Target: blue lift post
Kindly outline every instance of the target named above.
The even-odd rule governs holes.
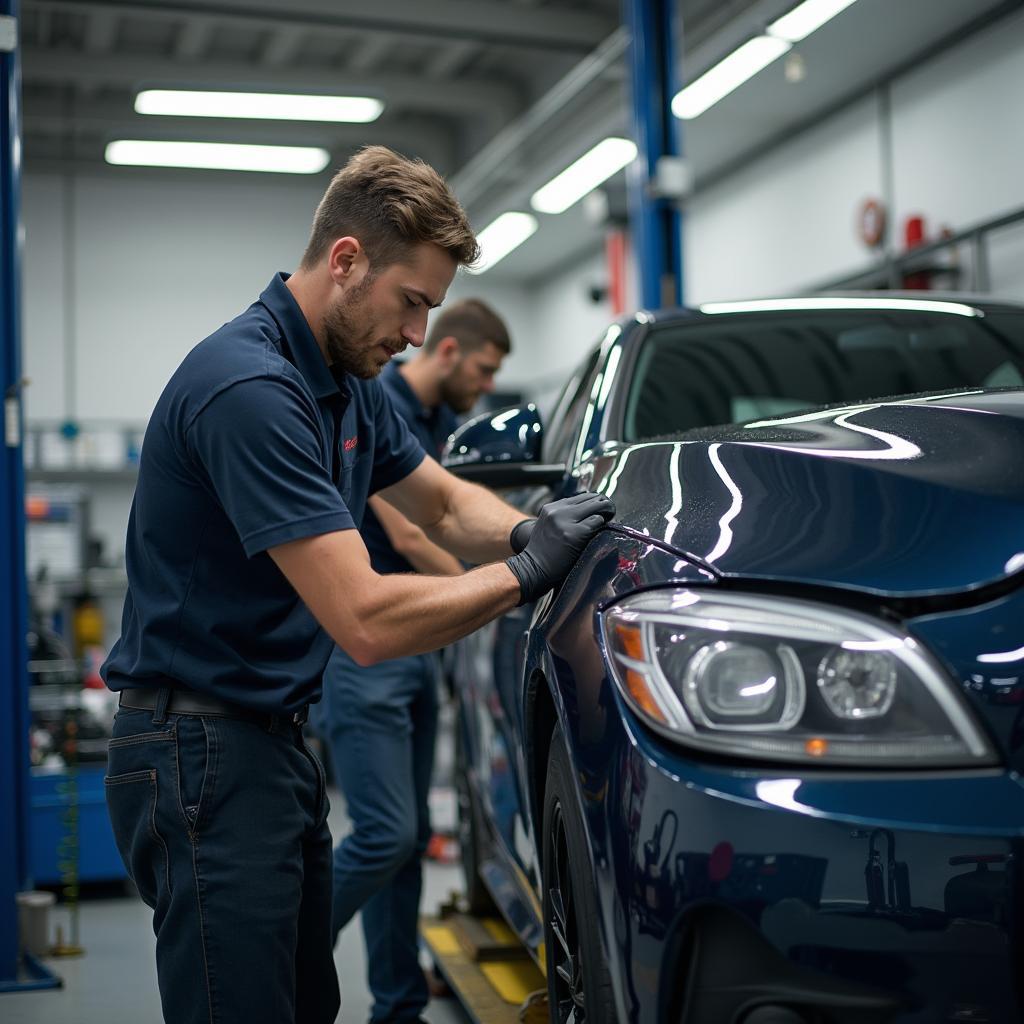
[[[29,757],[29,721],[26,638],[27,612],[24,545],[25,529],[22,441],[20,318],[20,71],[16,38],[17,0],[0,0],[0,392],[3,398],[3,423],[0,429],[0,992],[57,987],[61,981],[29,957],[19,961],[16,893],[28,887]]]
[[[640,283],[640,305],[648,310],[681,305],[683,301],[683,276],[682,217],[675,201],[656,194],[657,172],[660,158],[681,156],[681,130],[669,107],[675,91],[675,22],[673,7],[678,0],[623,0],[624,19],[631,33],[629,56],[631,68],[633,135],[640,153],[628,173],[630,229]]]

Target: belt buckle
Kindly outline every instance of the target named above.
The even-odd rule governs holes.
[[[297,725],[303,725],[308,721],[309,706],[308,704],[302,707],[299,711],[295,712],[292,718],[293,723]]]

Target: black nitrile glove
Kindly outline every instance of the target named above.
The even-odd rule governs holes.
[[[523,551],[529,542],[534,526],[537,522],[536,518],[530,518],[517,523],[510,533],[510,545],[514,553],[518,554]]]
[[[520,583],[521,595],[520,605],[534,601],[553,587],[569,573],[580,554],[592,538],[615,515],[615,506],[609,497],[591,492],[583,492],[571,497],[551,502],[543,506],[523,550],[505,561]]]

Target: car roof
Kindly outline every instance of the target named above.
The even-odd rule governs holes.
[[[826,312],[832,308],[827,304],[834,299],[836,311],[844,309],[844,300],[859,300],[856,306],[867,309],[873,308],[876,302],[881,309],[888,303],[906,304],[907,309],[919,308],[923,311],[942,312],[941,304],[967,305],[983,311],[1003,311],[1024,312],[1024,303],[1009,299],[964,292],[902,291],[862,291],[848,290],[816,294],[763,297],[706,303],[696,306],[665,308],[653,311],[641,310],[626,320],[644,323],[679,321],[703,316],[709,313],[741,315],[804,309]]]

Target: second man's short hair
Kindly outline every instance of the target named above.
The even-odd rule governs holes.
[[[424,346],[426,352],[432,352],[443,338],[451,336],[455,338],[463,351],[472,351],[480,348],[488,342],[493,344],[506,356],[512,349],[508,330],[502,318],[489,306],[481,300],[471,298],[462,300],[444,309],[433,321]]]

